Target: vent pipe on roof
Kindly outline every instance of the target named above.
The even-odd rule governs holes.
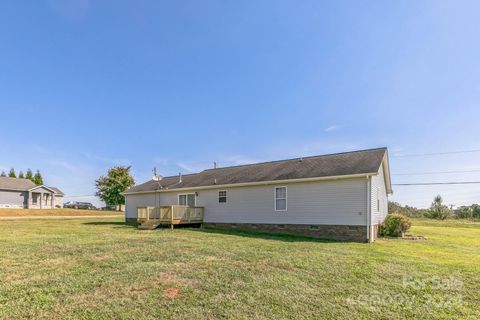
[[[179,174],[179,183],[182,183],[182,175],[180,171]]]
[[[217,183],[217,179],[215,177],[214,182],[215,186]]]

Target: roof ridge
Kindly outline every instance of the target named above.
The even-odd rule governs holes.
[[[26,180],[27,178],[12,177],[7,176],[3,177],[0,177],[1,178],[17,179],[23,180],[21,179]]]
[[[291,158],[278,160],[275,160],[260,162],[246,164],[230,166],[225,167],[215,168],[206,169],[194,174],[197,174],[202,172],[222,169],[226,169],[240,167],[256,165],[273,163],[287,161],[291,161],[296,160],[313,158],[329,156],[330,156],[353,153],[364,152],[379,150],[387,150],[387,147],[380,147],[376,148],[358,150],[341,152],[326,154],[310,156],[302,157]]]
[[[202,170],[202,171],[194,173],[180,174],[183,176],[181,177],[187,176],[199,174],[199,173],[204,171],[206,170]],[[164,179],[169,178],[173,178],[177,177],[178,179],[179,175],[172,175],[170,176],[162,176],[162,180],[158,180],[161,181]],[[150,179],[149,181],[150,181],[154,179]]]

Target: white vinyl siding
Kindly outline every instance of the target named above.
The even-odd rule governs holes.
[[[54,198],[54,205],[55,207],[59,206],[60,208],[63,207],[63,196],[61,195],[55,195]]]
[[[378,175],[372,176],[371,181],[371,216],[372,225],[379,224],[383,223],[388,212],[388,197],[385,184],[384,173],[384,169],[382,164],[379,170]]]
[[[291,183],[277,186],[273,185],[264,185],[237,187],[228,188],[228,202],[219,204],[219,192],[221,188],[215,189],[197,190],[196,205],[205,207],[205,214],[204,221],[214,223],[257,223],[286,224],[319,224],[342,225],[366,225],[367,199],[367,178],[361,178],[332,180],[324,181]],[[127,195],[127,217],[136,217],[136,206],[153,206],[155,202],[155,194]],[[288,186],[288,211],[279,214],[275,209],[274,193],[276,187]],[[171,205],[177,204],[179,194],[185,194],[185,192],[168,191],[159,193],[158,205]]]
[[[0,208],[22,208],[26,207],[28,198],[28,192],[22,191],[0,190]]]
[[[137,207],[154,206],[160,206],[160,194],[149,194],[126,195],[126,218],[136,218],[137,214]],[[176,199],[175,202],[170,204],[176,204]]]

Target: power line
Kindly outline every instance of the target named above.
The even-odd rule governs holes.
[[[393,184],[391,185],[398,186],[419,186],[438,185],[457,185],[476,184],[480,184],[480,181],[468,181],[466,182],[438,182],[418,183],[401,183]]]
[[[391,157],[394,158],[408,157],[427,156],[443,155],[456,154],[469,153],[473,153],[480,152],[480,149],[473,149],[473,150],[453,151],[441,152],[427,153],[407,154],[392,155]]]
[[[467,173],[480,172],[480,170],[464,170],[462,171],[439,171],[433,172],[435,171],[430,172],[426,172],[408,173],[403,173],[393,174],[391,175],[399,176],[418,175],[440,174],[461,173]]]

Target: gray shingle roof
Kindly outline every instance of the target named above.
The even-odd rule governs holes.
[[[47,187],[55,191],[55,194],[64,195],[64,193],[59,189],[55,187]]]
[[[14,178],[8,177],[0,177],[0,189],[14,190],[19,191],[25,191],[30,189],[36,186],[33,182],[27,179]]]
[[[0,190],[8,190],[23,191],[27,191],[33,188],[37,187],[37,185],[30,180],[28,179],[18,178],[4,177],[0,177]],[[65,195],[62,191],[55,187],[48,187],[49,189],[54,190],[56,194]]]
[[[163,189],[171,189],[201,187],[257,182],[277,181],[295,179],[328,177],[359,174],[376,173],[380,167],[385,154],[388,148],[373,149],[309,157],[275,161],[253,164],[205,170],[199,173],[193,174],[183,175],[181,184],[178,176],[166,177],[159,182]],[[159,188],[157,181],[151,180],[142,184],[134,186],[126,191],[125,194],[158,190]]]

